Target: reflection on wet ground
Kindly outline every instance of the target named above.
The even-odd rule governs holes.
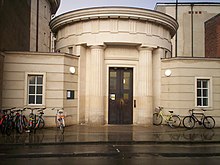
[[[160,133],[155,134],[155,140],[158,141],[164,141],[166,139],[172,141],[211,141],[215,135],[215,130],[202,130],[204,131],[198,130],[186,130],[184,131],[178,132],[166,133],[158,134]]]
[[[151,127],[143,126],[128,125],[120,126],[111,125],[103,126],[74,125],[72,126],[66,127],[65,133],[61,135],[60,131],[55,128],[47,128],[39,130],[35,133],[26,133],[20,134],[13,132],[10,136],[4,135],[0,135],[0,144],[30,144],[53,143],[66,143],[89,142],[150,142],[220,142],[220,128],[210,129],[200,128],[196,128],[189,130],[183,128],[173,129],[166,126],[149,126]]]

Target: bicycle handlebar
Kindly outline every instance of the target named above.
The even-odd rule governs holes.
[[[24,108],[25,110],[28,109],[31,111],[30,113],[34,114],[34,111],[37,111],[37,113],[43,113],[43,111],[47,108],[43,107],[45,108],[33,107],[26,107]]]
[[[64,110],[64,108],[55,108],[55,107],[50,110],[56,110],[58,112],[60,110]]]
[[[13,108],[1,109],[0,109],[3,114],[8,114],[8,111],[10,111],[10,113],[14,113],[13,109],[17,108],[15,107],[11,107]]]
[[[15,109],[17,107],[11,107],[13,108],[1,109],[1,111],[7,111]]]
[[[156,109],[162,110],[163,108],[164,107],[158,106],[157,105]]]
[[[197,109],[189,109],[189,113],[194,114],[201,114],[206,111],[205,109],[199,109],[203,111],[203,112],[197,113],[193,112]],[[198,111],[199,111],[199,110],[198,109]]]

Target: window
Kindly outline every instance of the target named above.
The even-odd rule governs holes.
[[[209,106],[209,88],[210,80],[208,79],[197,79],[197,86],[196,84],[197,88],[197,106],[201,106],[204,107],[202,106],[206,107]]]
[[[67,90],[67,99],[74,99],[74,92],[75,94],[74,90]]]
[[[36,105],[43,104],[43,75],[28,75],[28,104],[32,104]]]
[[[73,54],[73,47],[69,47],[68,50],[69,50],[69,54]]]

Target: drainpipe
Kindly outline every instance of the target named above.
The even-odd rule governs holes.
[[[38,37],[39,33],[38,35],[39,31],[39,0],[37,0],[37,7],[36,11],[37,9],[36,22],[36,52],[38,52],[38,45],[39,35]]]
[[[194,55],[193,51],[194,52],[193,48],[194,44],[193,45],[194,40],[193,33],[194,26],[193,28],[194,24],[193,15],[194,15],[193,8],[194,4],[191,4],[191,54],[192,58]]]
[[[175,57],[177,57],[177,42],[178,30],[176,31],[175,44]],[[175,13],[176,11],[175,15],[177,23],[178,21],[178,0],[176,0],[176,8],[175,11],[176,9]]]

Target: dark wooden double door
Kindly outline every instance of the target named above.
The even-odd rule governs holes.
[[[133,124],[133,69],[131,68],[123,68],[115,67],[109,69],[109,98],[108,119],[108,123],[111,124]]]

